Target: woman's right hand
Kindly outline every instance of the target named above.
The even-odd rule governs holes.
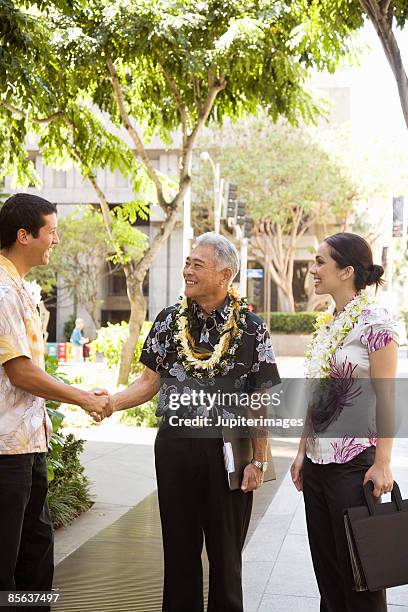
[[[303,491],[303,481],[302,476],[303,466],[305,454],[299,451],[290,469],[291,473],[292,480],[295,486],[298,491]]]

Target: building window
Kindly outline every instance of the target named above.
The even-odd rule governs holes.
[[[123,271],[116,271],[109,276],[108,295],[113,296],[127,296],[126,285],[126,280],[125,275]]]
[[[126,278],[123,270],[115,270],[111,271],[108,277],[108,296],[127,296],[126,283]],[[148,298],[149,292],[149,274],[147,274],[143,282],[143,295]],[[112,264],[108,264],[109,266]]]
[[[129,322],[130,314],[130,310],[101,310],[101,326],[103,327],[107,325],[107,323],[116,324],[120,324],[122,321]]]
[[[114,177],[114,187],[117,188],[128,188],[129,186],[129,182],[128,177],[125,176],[116,168],[114,172],[113,179]]]
[[[64,171],[52,169],[52,188],[66,188],[67,178],[67,173]]]
[[[308,302],[308,296],[305,285],[311,263],[310,261],[295,261],[294,263],[292,287],[295,306],[295,311],[302,311],[306,309]]]

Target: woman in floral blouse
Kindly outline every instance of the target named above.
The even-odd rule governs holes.
[[[387,610],[385,591],[355,591],[345,532],[343,514],[345,508],[364,504],[363,483],[373,481],[375,497],[392,490],[393,480],[390,463],[393,438],[376,437],[376,416],[391,413],[387,398],[387,386],[384,381],[395,377],[397,366],[398,338],[394,322],[386,309],[379,306],[365,289],[372,284],[377,289],[382,283],[383,267],[373,264],[371,248],[362,237],[349,233],[339,233],[325,239],[319,247],[311,272],[317,294],[330,294],[335,302],[335,308],[318,316],[316,330],[306,357],[306,377],[316,379],[313,393],[309,402],[308,427],[300,442],[297,456],[291,468],[292,480],[299,491],[303,490],[309,541],[313,563],[321,598],[321,612],[383,612]]]

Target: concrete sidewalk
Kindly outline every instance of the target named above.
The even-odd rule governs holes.
[[[244,591],[246,612],[319,612],[319,598],[308,546],[302,496],[294,487],[288,472],[252,535],[244,551]],[[155,429],[142,429],[125,426],[110,420],[97,427],[75,431],[76,436],[87,440],[82,460],[87,474],[91,480],[95,503],[91,510],[81,516],[69,527],[58,530],[55,535],[57,564],[97,533],[114,522],[156,489],[154,466],[153,445],[156,433]],[[408,498],[408,439],[395,440],[393,459],[394,475],[400,486],[404,498]],[[408,612],[408,586],[388,590],[389,612]],[[280,362],[280,369],[283,377],[293,376],[294,367],[298,371],[298,360]],[[400,364],[400,375],[408,375],[408,361],[404,358]],[[288,441],[288,455],[295,456],[293,441]]]
[[[55,560],[57,564],[104,528],[109,526],[156,489],[156,481],[154,465],[153,446],[157,429],[128,427],[111,421],[105,421],[103,426],[74,431],[76,437],[86,440],[84,451],[80,459],[91,482],[91,494],[95,502],[91,509],[77,518],[70,526],[58,529],[55,534]]]
[[[288,472],[244,550],[243,582],[246,612],[319,612],[318,592],[311,562],[307,539],[302,495],[295,490]],[[117,441],[87,441],[83,458],[86,472],[93,482],[93,492],[97,501],[90,511],[82,515],[69,527],[58,530],[55,535],[56,545],[56,562],[58,563],[98,532],[111,524],[156,489],[153,458],[153,446],[155,430],[135,429],[117,425],[106,436],[112,440],[114,430]],[[396,440],[393,456],[393,466],[395,478],[400,485],[404,499],[408,496],[408,440]],[[408,612],[408,586],[389,590],[389,612]],[[94,437],[101,436],[101,432],[93,432]]]

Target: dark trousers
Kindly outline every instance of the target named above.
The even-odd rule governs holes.
[[[303,468],[303,491],[310,548],[317,581],[321,597],[320,612],[387,612],[385,591],[369,592],[357,592],[352,589],[354,583],[348,549],[344,524],[343,512],[346,508],[366,504],[362,487],[365,473],[374,462],[375,450],[373,446],[345,464],[316,464],[306,457]]]
[[[53,560],[53,536],[52,525],[47,502],[47,465],[45,452],[19,455],[0,455],[0,591],[19,590],[50,591],[52,587],[54,565]],[[19,612],[26,608],[18,607]]]
[[[245,494],[239,490],[231,492],[228,487],[222,451],[222,439],[207,439],[165,438],[158,434],[155,445],[155,454],[159,501],[163,538],[165,575],[162,612],[203,612],[203,581],[201,557],[204,537],[209,563],[209,583],[208,612],[243,612],[242,589],[242,552],[252,509],[252,493]]]

